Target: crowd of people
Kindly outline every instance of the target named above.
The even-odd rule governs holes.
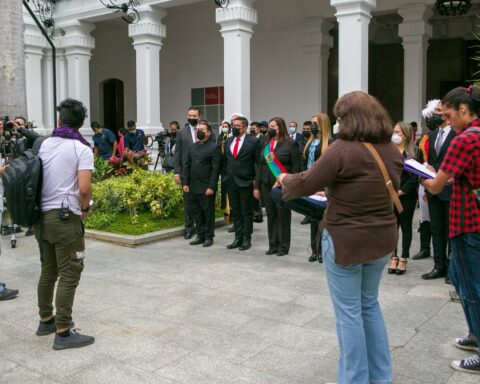
[[[308,260],[323,262],[335,313],[340,352],[338,383],[392,383],[392,371],[387,332],[378,300],[378,292],[385,265],[390,275],[406,275],[413,235],[415,209],[420,206],[419,230],[421,247],[412,259],[429,258],[433,249],[433,269],[421,276],[425,280],[442,278],[453,284],[461,300],[469,330],[467,336],[455,339],[454,344],[459,348],[477,352],[472,357],[450,363],[455,370],[480,374],[480,359],[477,340],[480,335],[480,213],[477,190],[480,186],[480,88],[473,86],[468,88],[455,88],[442,99],[429,101],[422,113],[429,131],[417,138],[413,124],[403,121],[393,124],[385,108],[372,96],[362,92],[348,93],[337,100],[333,111],[336,121],[332,122],[326,113],[314,114],[310,120],[304,122],[300,133],[296,122],[287,123],[281,116],[258,122],[250,122],[240,112],[222,123],[217,135],[208,121],[202,119],[200,108],[190,107],[187,112],[187,123],[181,130],[177,121],[170,123],[170,139],[166,146],[175,180],[183,192],[185,221],[184,236],[191,246],[211,247],[214,243],[216,198],[218,190],[222,208],[232,224],[232,241],[226,249],[245,251],[251,248],[254,221],[263,221],[262,206],[266,210],[268,237],[265,255],[285,256],[289,254],[291,241],[292,202],[303,196],[315,195],[327,198],[327,208],[318,215],[307,215],[301,223],[310,224],[311,253]],[[96,122],[92,122],[94,149],[79,133],[87,110],[80,102],[69,99],[59,105],[59,125],[42,144],[38,155],[43,163],[42,220],[34,226],[42,263],[38,294],[40,320],[37,335],[55,334],[54,349],[86,346],[94,342],[94,338],[75,332],[71,315],[74,295],[82,272],[85,246],[82,221],[88,216],[94,156],[108,159],[127,150],[144,150],[145,134],[130,120],[125,131],[119,132],[119,137]],[[405,159],[415,159],[436,175],[433,179],[424,179],[404,168]],[[7,297],[9,290],[0,282],[0,299],[13,298],[18,292]],[[69,197],[69,215],[62,217],[65,195]],[[272,190],[280,190],[284,200],[274,200]],[[55,302],[56,314],[52,303],[56,281],[60,276]],[[60,179],[58,172],[60,168],[64,170]],[[399,231],[402,239],[399,251]]]

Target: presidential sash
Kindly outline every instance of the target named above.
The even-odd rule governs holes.
[[[264,151],[264,156],[267,164],[270,170],[277,180],[281,173],[287,173],[286,169],[284,167],[278,159],[275,153],[274,148],[274,139],[271,139],[269,143],[265,146]]]

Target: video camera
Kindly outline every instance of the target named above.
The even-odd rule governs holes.
[[[18,156],[20,149],[18,148],[17,141],[19,137],[18,131],[14,130],[14,124],[10,120],[9,116],[1,116],[0,120],[3,124],[3,131],[0,135],[0,152],[5,160],[5,164],[9,164],[12,159]]]
[[[10,120],[9,116],[1,116],[0,119],[2,121],[3,125],[3,131],[2,135],[4,136],[6,140],[9,140],[15,135],[14,130],[14,126],[12,122]]]
[[[156,134],[154,141],[157,142],[158,146],[158,151],[163,155],[165,152],[165,141],[167,137],[171,137],[171,133],[165,130]]]

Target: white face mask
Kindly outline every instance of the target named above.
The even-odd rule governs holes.
[[[230,130],[226,127],[222,127],[221,130],[222,133],[228,133],[228,130]]]
[[[339,124],[340,123],[336,122],[333,127],[333,134],[335,135],[339,133]]]
[[[296,129],[293,127],[289,127],[288,130],[289,134],[292,134],[296,132]]]
[[[392,142],[398,145],[402,143],[403,140],[401,136],[395,133],[394,133],[391,138]]]

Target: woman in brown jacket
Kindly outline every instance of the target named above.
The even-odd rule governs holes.
[[[392,383],[392,373],[387,334],[381,310],[378,301],[378,289],[384,268],[397,244],[397,226],[392,203],[384,178],[375,159],[363,143],[371,143],[383,160],[395,190],[399,190],[403,161],[402,156],[391,140],[393,129],[391,120],[383,107],[374,97],[362,92],[352,92],[341,97],[334,106],[334,113],[340,125],[339,137],[308,171],[298,174],[283,174],[278,178],[283,187],[283,197],[288,200],[311,194],[326,188],[328,204],[321,226],[322,234],[322,253],[332,301],[336,317],[337,334],[340,347],[340,357],[337,382],[342,383],[366,384],[370,382]]]

